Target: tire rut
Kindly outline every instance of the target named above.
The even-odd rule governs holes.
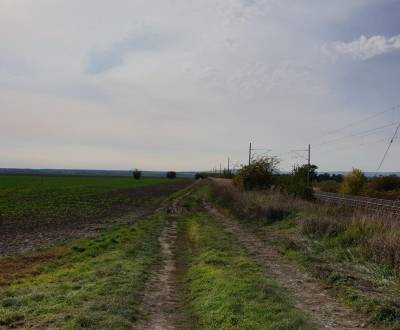
[[[177,319],[177,313],[179,297],[177,296],[175,272],[176,268],[174,254],[174,250],[177,234],[177,224],[175,220],[169,220],[159,239],[161,249],[162,267],[156,275],[150,282],[145,294],[143,303],[147,316],[147,322],[143,322],[144,324],[139,325],[139,329],[158,330],[169,330],[176,329]]]
[[[293,297],[296,307],[301,310],[322,329],[374,329],[368,324],[368,320],[365,317],[338,303],[320,283],[309,275],[301,271],[294,265],[288,261],[271,245],[261,240],[254,234],[245,229],[237,220],[226,216],[210,205],[206,205],[208,212],[222,223],[227,231],[235,235],[241,243],[262,268],[265,274],[276,281],[279,285],[287,290],[289,294]]]
[[[174,200],[172,204],[168,207],[157,211],[166,216],[166,224],[159,238],[161,250],[161,258],[162,262],[160,268],[149,282],[145,291],[143,302],[143,308],[147,319],[140,321],[137,328],[145,330],[174,330],[182,327],[178,325],[182,322],[179,310],[181,299],[178,287],[177,278],[176,257],[175,252],[177,237],[177,222],[176,217],[185,210],[180,205],[181,200],[190,194],[190,190]]]

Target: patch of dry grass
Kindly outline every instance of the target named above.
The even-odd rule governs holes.
[[[335,238],[335,243],[344,248],[355,247],[366,260],[387,265],[396,269],[400,269],[400,221],[386,215],[368,214],[342,207],[311,202],[295,198],[278,192],[266,191],[241,191],[230,185],[219,185],[213,182],[212,187],[213,197],[220,205],[228,208],[238,217],[249,220],[259,220],[268,223],[290,216],[295,217],[300,225],[300,232],[304,235],[314,239]]]

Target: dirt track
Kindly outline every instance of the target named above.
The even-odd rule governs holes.
[[[165,227],[159,239],[161,250],[161,256],[162,262],[161,267],[148,284],[144,294],[143,307],[146,319],[141,321],[137,328],[145,330],[172,330],[182,328],[178,325],[183,323],[178,312],[180,297],[178,290],[177,275],[177,269],[175,252],[177,237],[177,226],[176,217],[184,211],[179,202],[191,192],[189,191],[174,200],[173,204],[160,212],[167,215]]]
[[[256,235],[247,230],[235,219],[227,217],[211,206],[207,205],[208,212],[224,225],[227,231],[235,235],[252,256],[262,268],[266,275],[273,279],[293,297],[296,307],[303,311],[322,329],[371,329],[366,318],[339,304],[320,283],[305,273],[301,271],[294,265],[285,260],[285,258],[278,253],[273,246],[258,239]]]

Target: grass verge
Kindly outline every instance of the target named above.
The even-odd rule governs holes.
[[[377,327],[400,329],[400,279],[398,273],[400,262],[398,245],[400,241],[400,226],[391,219],[351,212],[351,210],[332,206],[328,206],[297,200],[281,194],[262,192],[241,192],[231,187],[214,187],[214,196],[219,206],[237,217],[261,239],[276,247],[291,260],[325,284],[335,296],[352,308],[366,314]]]
[[[293,307],[285,292],[263,274],[257,265],[246,253],[234,236],[224,231],[223,227],[206,213],[194,212],[182,216],[179,221],[178,230],[179,237],[178,258],[179,262],[186,270],[180,275],[186,294],[185,312],[191,324],[196,324],[192,329],[315,329],[301,312]],[[192,196],[187,205],[195,205],[194,200]]]
[[[37,268],[35,273],[9,282],[0,287],[0,328],[43,328],[78,329],[82,328],[103,329],[131,329],[140,313],[138,308],[141,300],[141,293],[151,270],[159,260],[159,245],[158,238],[163,226],[163,220],[161,216],[155,216],[148,219],[142,220],[131,226],[115,228],[106,232],[97,238],[83,241],[73,245],[66,246],[63,253],[55,260],[42,267]]]

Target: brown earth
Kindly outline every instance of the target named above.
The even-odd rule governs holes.
[[[185,182],[176,182],[155,186],[151,186],[132,189],[118,190],[107,194],[126,196],[133,201],[131,205],[116,205],[112,208],[108,210],[104,217],[89,219],[69,219],[65,221],[51,221],[47,220],[31,222],[28,220],[23,222],[5,223],[0,224],[0,257],[22,255],[45,248],[49,247],[57,243],[65,242],[79,238],[89,238],[95,236],[101,230],[115,224],[127,224],[132,223],[139,217],[145,216],[152,213],[160,206],[160,202],[173,193],[189,185],[191,181]]]
[[[143,304],[143,310],[146,318],[138,324],[138,329],[149,330],[171,330],[184,328],[184,320],[179,311],[181,301],[181,297],[177,277],[177,262],[175,253],[177,241],[177,227],[176,216],[179,216],[184,210],[180,203],[181,200],[190,194],[190,186],[188,191],[174,200],[172,205],[163,210],[159,211],[167,214],[166,225],[159,239],[161,250],[161,257],[162,261],[161,266],[147,285],[144,295]]]

